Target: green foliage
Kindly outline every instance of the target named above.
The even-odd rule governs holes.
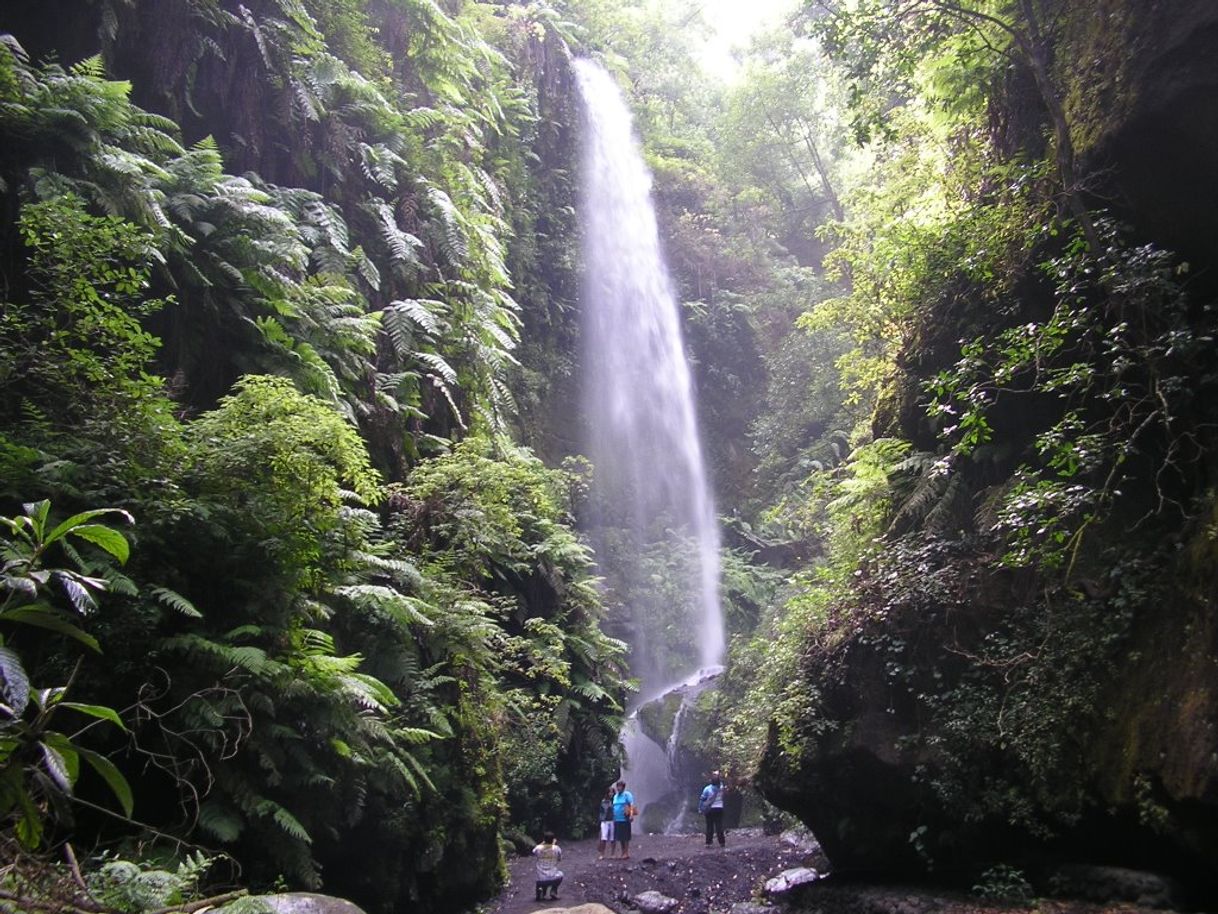
[[[115,216],[97,218],[87,214],[79,197],[67,196],[24,207],[18,227],[29,256],[28,279],[31,289],[28,302],[7,302],[0,323],[0,382],[13,394],[36,397],[42,408],[63,403],[65,389],[71,389],[78,417],[89,408],[88,398],[102,396],[132,399],[156,392],[156,381],[143,373],[159,342],[141,328],[139,320],[165,304],[146,298],[153,252],[151,235]]]
[[[360,502],[373,503],[380,499],[379,475],[370,467],[366,450],[355,429],[322,402],[299,393],[286,378],[247,377],[239,381],[233,394],[221,401],[220,407],[191,423],[189,440],[197,456],[193,471],[203,482],[203,492],[240,507],[246,523],[301,550],[317,550],[319,538],[338,524],[342,490],[350,490]]]
[[[803,255],[804,262],[811,260],[817,231],[826,221],[841,221],[845,215],[840,197],[845,134],[839,121],[844,108],[837,72],[816,45],[783,29],[757,38],[744,61],[745,73],[727,95],[726,110],[718,131],[726,144],[721,151],[722,168],[738,182],[743,175],[779,217],[780,237],[786,248]]]
[[[111,513],[131,517],[119,509],[98,509],[82,512],[52,526],[49,501],[26,504],[24,516],[0,518],[6,534],[0,552],[4,560],[0,586],[6,593],[0,605],[0,622],[6,630],[17,625],[19,632],[0,632],[0,822],[15,820],[16,839],[27,849],[39,846],[49,823],[69,818],[63,800],[72,795],[83,761],[105,781],[129,819],[134,800],[128,781],[107,757],[78,743],[79,736],[98,720],[126,729],[119,716],[111,707],[65,700],[70,685],[46,688],[34,686],[17,646],[32,654],[19,631],[26,627],[71,638],[96,651],[99,643],[77,625],[75,619],[89,615],[98,608],[94,594],[109,589],[106,580],[89,574],[97,571],[69,544],[69,537],[82,541],[125,563],[130,551],[126,538],[113,528],[91,521]],[[54,719],[65,709],[92,719],[90,725],[71,735],[50,728]],[[46,556],[56,545],[77,568],[47,567]],[[66,601],[74,612],[65,612],[53,605],[52,600]]]
[[[434,144],[421,144],[414,122],[417,106],[366,79],[321,49],[316,23],[297,5],[285,4],[284,17],[259,22],[225,14],[195,20],[186,42],[199,41],[205,59],[220,47],[212,29],[244,31],[253,38],[267,67],[287,69],[275,91],[296,93],[291,129],[303,132],[302,160],[287,170],[305,184],[323,168],[338,168],[327,194],[224,173],[217,144],[209,139],[186,151],[176,142],[176,126],[129,103],[130,85],[106,81],[98,60],[69,69],[30,66],[16,43],[1,51],[13,75],[0,126],[21,138],[3,161],[3,183],[49,200],[69,192],[147,229],[146,250],[156,246],[180,305],[167,313],[164,336],[172,366],[196,403],[207,405],[242,373],[274,371],[294,376],[302,386],[373,424],[389,424],[401,436],[406,421],[431,414],[441,430],[467,423],[466,410],[495,420],[506,404],[503,385],[518,327],[502,250],[508,231],[501,194],[489,169],[499,166],[480,138],[486,135],[511,139],[528,112],[509,86],[505,62],[448,17],[430,17],[452,37],[439,81],[452,90],[486,80],[476,61],[491,61],[495,91],[466,90],[489,107],[465,110],[448,104],[436,113]],[[393,346],[376,351],[377,313],[394,301],[438,298],[449,319],[416,337],[389,326]],[[141,262],[121,277],[78,271],[78,283],[122,282],[128,312],[136,318],[158,307],[151,297],[137,305],[133,295],[149,285]],[[358,31],[352,8],[326,9],[352,38]],[[90,252],[91,263],[121,262],[139,239],[133,236],[124,251]],[[46,152],[68,123],[78,124],[64,155]],[[457,135],[482,151],[459,159],[445,153]],[[147,354],[134,345],[124,357],[139,364]],[[36,335],[14,351],[31,352]]]
[[[207,0],[167,8],[144,2],[92,6],[73,26],[97,26],[105,56],[69,66],[31,63],[16,39],[0,46],[0,193],[4,194],[5,304],[0,323],[0,495],[10,500],[50,496],[60,505],[119,504],[141,517],[137,555],[124,570],[83,568],[113,599],[78,632],[107,644],[107,668],[84,664],[72,684],[75,710],[132,707],[131,751],[143,761],[136,787],[150,826],[229,850],[254,884],[319,885],[360,898],[370,910],[452,910],[486,897],[503,873],[497,837],[508,810],[531,827],[553,797],[546,823],[578,832],[592,814],[585,799],[616,772],[623,685],[622,645],[603,635],[589,549],[572,533],[567,477],[486,433],[451,449],[448,438],[503,426],[521,319],[512,280],[523,281],[541,311],[545,270],[531,226],[547,218],[530,189],[553,179],[533,156],[556,133],[553,74],[567,24],[546,6],[437,5],[429,0],[261,0],[240,8]],[[131,910],[175,904],[189,889],[169,868],[106,889]],[[72,555],[118,546],[99,524],[80,522]],[[547,252],[569,253],[573,232],[554,227]],[[59,673],[69,656],[57,646],[39,657]],[[126,897],[149,880],[170,894]],[[73,586],[66,568],[49,586]]]
[[[1080,236],[1061,255],[1044,261],[1042,271],[1054,281],[1053,308],[1046,320],[1031,321],[964,344],[960,361],[927,384],[933,396],[929,415],[948,422],[944,429],[958,455],[970,456],[997,434],[1014,437],[1000,422],[1023,421],[1030,411],[1020,403],[1033,400],[1047,418],[1020,429],[1032,452],[993,507],[994,528],[1008,543],[1007,561],[1017,565],[1038,564],[1069,570],[1075,563],[1085,530],[1109,515],[1134,476],[1153,478],[1153,496],[1135,498],[1136,506],[1152,514],[1178,507],[1179,485],[1198,454],[1190,432],[1190,407],[1205,376],[1204,352],[1213,337],[1206,324],[1198,325],[1190,316],[1190,301],[1179,279],[1184,271],[1167,251],[1125,243],[1117,226],[1099,219],[1095,227],[1109,244],[1101,254],[1091,254]]]
[[[616,745],[624,687],[620,660],[625,646],[603,634],[598,626],[601,614],[589,549],[567,528],[568,496],[574,481],[561,472],[546,469],[534,456],[503,443],[471,438],[461,443],[450,456],[428,461],[415,470],[402,494],[414,523],[411,547],[433,553],[431,569],[454,581],[473,583],[501,630],[493,636],[498,656],[486,660],[503,693],[501,738],[510,812],[514,821],[534,834],[547,827],[581,835],[596,813],[585,799],[616,772]]]
[[[109,909],[126,914],[137,914],[185,905],[199,896],[200,878],[215,864],[215,859],[197,852],[186,856],[172,869],[156,865],[119,858],[103,860],[89,875],[89,888],[94,897]],[[263,905],[262,910],[270,910]]]
[[[723,693],[728,696],[723,739],[724,752],[738,770],[754,770],[760,761],[773,723],[781,753],[795,763],[813,738],[835,724],[819,714],[819,687],[803,673],[808,651],[812,645],[822,648],[840,643],[844,626],[831,622],[836,606],[848,596],[858,566],[872,559],[892,508],[892,478],[907,456],[908,444],[899,440],[878,439],[855,450],[839,467],[813,473],[806,486],[775,509],[772,523],[780,522],[804,540],[824,542],[827,559],[811,569],[789,576],[765,604],[759,621],[747,638],[733,642]]]

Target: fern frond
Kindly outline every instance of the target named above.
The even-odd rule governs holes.
[[[469,255],[469,241],[463,225],[460,213],[448,194],[438,187],[431,186],[426,189],[426,197],[435,213],[438,227],[435,237],[445,257],[451,265],[463,264]]]
[[[957,510],[960,499],[965,490],[962,474],[957,472],[951,475],[940,498],[927,514],[925,521],[926,528],[933,533],[942,534],[948,532],[957,518]]]
[[[447,385],[455,387],[458,383],[458,377],[456,372],[442,355],[437,353],[427,352],[416,352],[415,357],[426,365]],[[455,412],[455,404],[453,404]]]
[[[231,843],[237,841],[245,827],[245,822],[239,813],[219,802],[209,799],[200,806],[197,823],[202,830],[223,843]]]
[[[189,618],[203,618],[203,614],[185,597],[168,588],[155,586],[150,589],[151,595],[163,606]]]
[[[391,302],[386,309],[397,313],[405,317],[423,331],[434,336],[441,334],[447,326],[435,312],[444,310],[443,303],[431,300],[419,299],[402,299]]]
[[[391,588],[378,585],[364,584],[343,586],[335,589],[336,594],[350,601],[357,606],[382,612],[402,624],[432,626],[432,621],[428,614],[433,609],[428,604],[416,598],[405,595]]]

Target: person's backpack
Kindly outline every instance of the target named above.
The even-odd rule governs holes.
[[[698,814],[702,815],[706,814],[721,791],[722,788],[707,792],[705,789],[699,798],[698,805]]]

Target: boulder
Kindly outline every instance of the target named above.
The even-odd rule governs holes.
[[[539,843],[522,831],[515,829],[509,829],[504,833],[503,837],[508,843],[514,853],[519,856],[529,856],[535,846]]]
[[[567,908],[549,908],[545,909],[545,914],[617,914],[611,909],[598,903],[587,903],[576,906]]]
[[[1154,873],[1119,867],[1073,864],[1059,867],[1050,879],[1053,892],[1067,897],[1084,899],[1100,903],[1130,902],[1142,907],[1169,909],[1178,906],[1180,892],[1179,886],[1171,879]]]
[[[251,897],[261,902],[275,914],[366,914],[361,908],[349,901],[331,896],[313,893],[282,893]],[[224,914],[229,905],[217,910],[216,914]],[[249,901],[242,899],[242,905],[248,905]]]
[[[811,832],[805,828],[792,828],[780,833],[779,842],[804,856],[809,856],[821,853],[821,848],[819,843]]]
[[[651,890],[639,894],[632,897],[631,902],[642,914],[668,914],[678,906],[679,901],[664,895],[657,891]]]
[[[766,881],[763,893],[770,897],[777,897],[784,896],[803,886],[808,885],[818,880],[820,876],[817,870],[806,867],[799,867],[782,871],[779,875]]]

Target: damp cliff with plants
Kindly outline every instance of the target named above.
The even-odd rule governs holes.
[[[168,2],[10,3],[0,13],[0,490],[5,559],[0,609],[0,789],[6,894],[39,911],[105,902],[122,911],[160,908],[215,886],[320,888],[377,910],[452,911],[487,897],[502,880],[505,837],[514,830],[581,829],[596,815],[585,799],[616,775],[625,677],[621,645],[604,634],[591,554],[572,524],[584,479],[547,465],[519,444],[538,381],[536,351],[561,308],[572,243],[564,182],[567,24],[549,7],[417,0],[172,0]]]
[[[842,69],[856,146],[869,156],[866,192],[844,192],[845,216],[823,231],[838,289],[800,318],[809,330],[849,329],[849,378],[867,420],[847,459],[812,475],[782,510],[827,551],[798,581],[752,643],[736,646],[736,686],[771,709],[763,729],[739,714],[727,727],[740,758],[759,760],[756,782],[767,797],[811,826],[838,871],[972,883],[1010,867],[1042,889],[1062,862],[1127,866],[1171,873],[1200,898],[1214,892],[1218,724],[1215,611],[1215,332],[1218,328],[1213,157],[1218,148],[1218,109],[1208,100],[1218,85],[1218,15],[1207,2],[878,2],[807,4],[802,26]]]

